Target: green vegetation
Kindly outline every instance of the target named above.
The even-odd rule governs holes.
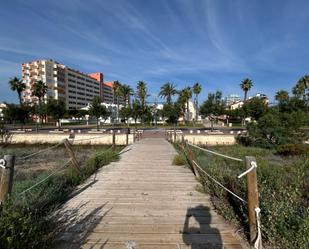
[[[64,102],[64,101],[61,100],[49,99],[47,103],[46,109],[49,116],[50,115],[56,122],[57,120],[58,128],[60,128],[60,118],[61,120],[64,116],[66,112],[66,106]]]
[[[247,99],[247,95],[249,90],[253,87],[253,83],[251,79],[247,78],[243,80],[242,81],[240,85],[241,88],[244,92],[244,101],[248,100]]]
[[[177,166],[185,165],[186,163],[186,159],[184,155],[178,154],[174,156],[172,163],[174,165],[179,165]]]
[[[8,202],[0,208],[0,242],[1,248],[9,249],[32,248],[50,248],[54,236],[57,229],[57,225],[52,218],[51,215],[58,206],[66,200],[75,187],[83,182],[99,168],[118,158],[118,152],[123,148],[117,146],[115,150],[107,149],[107,147],[98,147],[97,151],[88,158],[83,160],[81,157],[79,161],[83,161],[81,169],[81,173],[77,173],[70,165],[57,173],[44,182],[23,195],[18,195],[24,190],[43,179],[52,171],[44,169],[43,173],[36,172],[36,177],[34,177],[30,166],[27,172],[15,176],[13,192]],[[6,153],[10,150],[16,150],[16,148],[7,148]],[[21,154],[22,150],[17,150],[17,154]]]
[[[222,100],[222,92],[218,91],[215,92],[217,93],[210,93],[208,94],[208,98],[202,105],[200,109],[201,114],[208,117],[211,122],[211,127],[213,131],[213,124],[215,123],[213,122],[218,120],[218,116],[224,114],[224,104]]]
[[[101,103],[100,97],[94,97],[92,101],[91,105],[89,109],[89,114],[94,117],[96,118],[97,124],[97,129],[99,132],[99,118],[101,117],[105,119],[107,119],[110,115],[110,113],[105,106],[102,106]]]
[[[307,149],[303,154],[295,156],[280,156],[273,150],[235,145],[233,146],[217,146],[210,149],[235,157],[242,158],[249,155],[256,157],[258,166],[257,172],[260,197],[261,218],[264,246],[269,246],[269,248],[276,248],[289,249],[293,248],[302,249],[307,249],[309,245],[309,207],[308,202],[309,184],[309,154]],[[210,155],[200,150],[193,149],[194,156],[199,164],[211,175],[228,188],[246,200],[246,183],[245,179],[238,179],[237,176],[244,171],[245,167],[243,163],[236,162]],[[246,234],[248,234],[247,217],[247,209],[246,205],[228,193],[204,175],[200,179],[204,191],[211,194],[213,203],[217,209],[226,219],[243,227]]]
[[[9,82],[8,81],[10,87],[12,91],[16,91],[17,92],[20,105],[22,105],[22,96],[21,96],[23,91],[27,88],[26,87],[25,83],[20,79],[16,77],[14,77],[10,79]]]

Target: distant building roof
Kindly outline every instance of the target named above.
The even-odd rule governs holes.
[[[111,82],[104,82],[104,84],[110,87],[113,87],[114,83],[114,81],[109,81]]]

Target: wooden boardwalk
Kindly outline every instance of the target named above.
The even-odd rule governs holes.
[[[71,199],[65,204],[58,214],[64,227],[57,239],[56,248],[70,249],[68,248],[141,249],[200,249],[213,248],[239,249],[244,248],[236,237],[233,228],[225,223],[224,221],[213,209],[208,196],[195,190],[198,183],[189,169],[181,166],[172,166],[171,162],[175,152],[174,148],[162,138],[147,138],[128,147],[126,152],[121,155],[122,159],[103,168]]]

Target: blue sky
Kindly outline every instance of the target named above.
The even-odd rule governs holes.
[[[84,72],[102,71],[105,75],[105,80],[117,80],[135,87],[137,80],[147,81],[151,94],[158,93],[161,85],[167,81],[172,82],[179,88],[191,85],[197,81],[201,83],[203,88],[200,100],[204,100],[209,92],[222,89],[223,94],[236,93],[243,95],[239,87],[240,81],[247,76],[253,80],[254,86],[250,94],[262,92],[272,97],[277,90],[284,89],[290,90],[297,80],[303,75],[309,73],[309,0],[169,0],[90,0],[34,1],[0,0],[0,101],[17,102],[16,94],[10,91],[7,82],[11,76],[21,76],[21,63],[40,58],[51,58]]]

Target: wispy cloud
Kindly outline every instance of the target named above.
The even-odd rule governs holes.
[[[228,93],[239,88],[239,81],[244,77],[253,77],[255,88],[265,90],[272,94],[268,87],[271,81],[274,88],[295,83],[294,78],[309,71],[308,66],[305,62],[309,55],[307,47],[309,36],[305,23],[309,23],[308,4],[305,0],[299,0],[296,5],[293,0],[265,2],[254,0],[249,2],[244,0],[224,1],[202,0],[189,1],[185,0],[159,0],[155,1],[133,0],[116,0],[110,1],[92,0],[91,4],[82,0],[53,1],[13,0],[2,3],[0,11],[0,28],[5,35],[0,36],[0,82],[6,82],[8,77],[20,72],[20,63],[37,58],[52,58],[85,72],[103,71],[107,80],[118,79],[134,86],[137,80],[149,81],[150,92],[158,91],[160,82],[173,81],[180,87],[196,81],[206,82],[207,91],[222,89]],[[279,77],[280,72],[285,74],[284,78]],[[14,99],[14,94],[7,95]]]

